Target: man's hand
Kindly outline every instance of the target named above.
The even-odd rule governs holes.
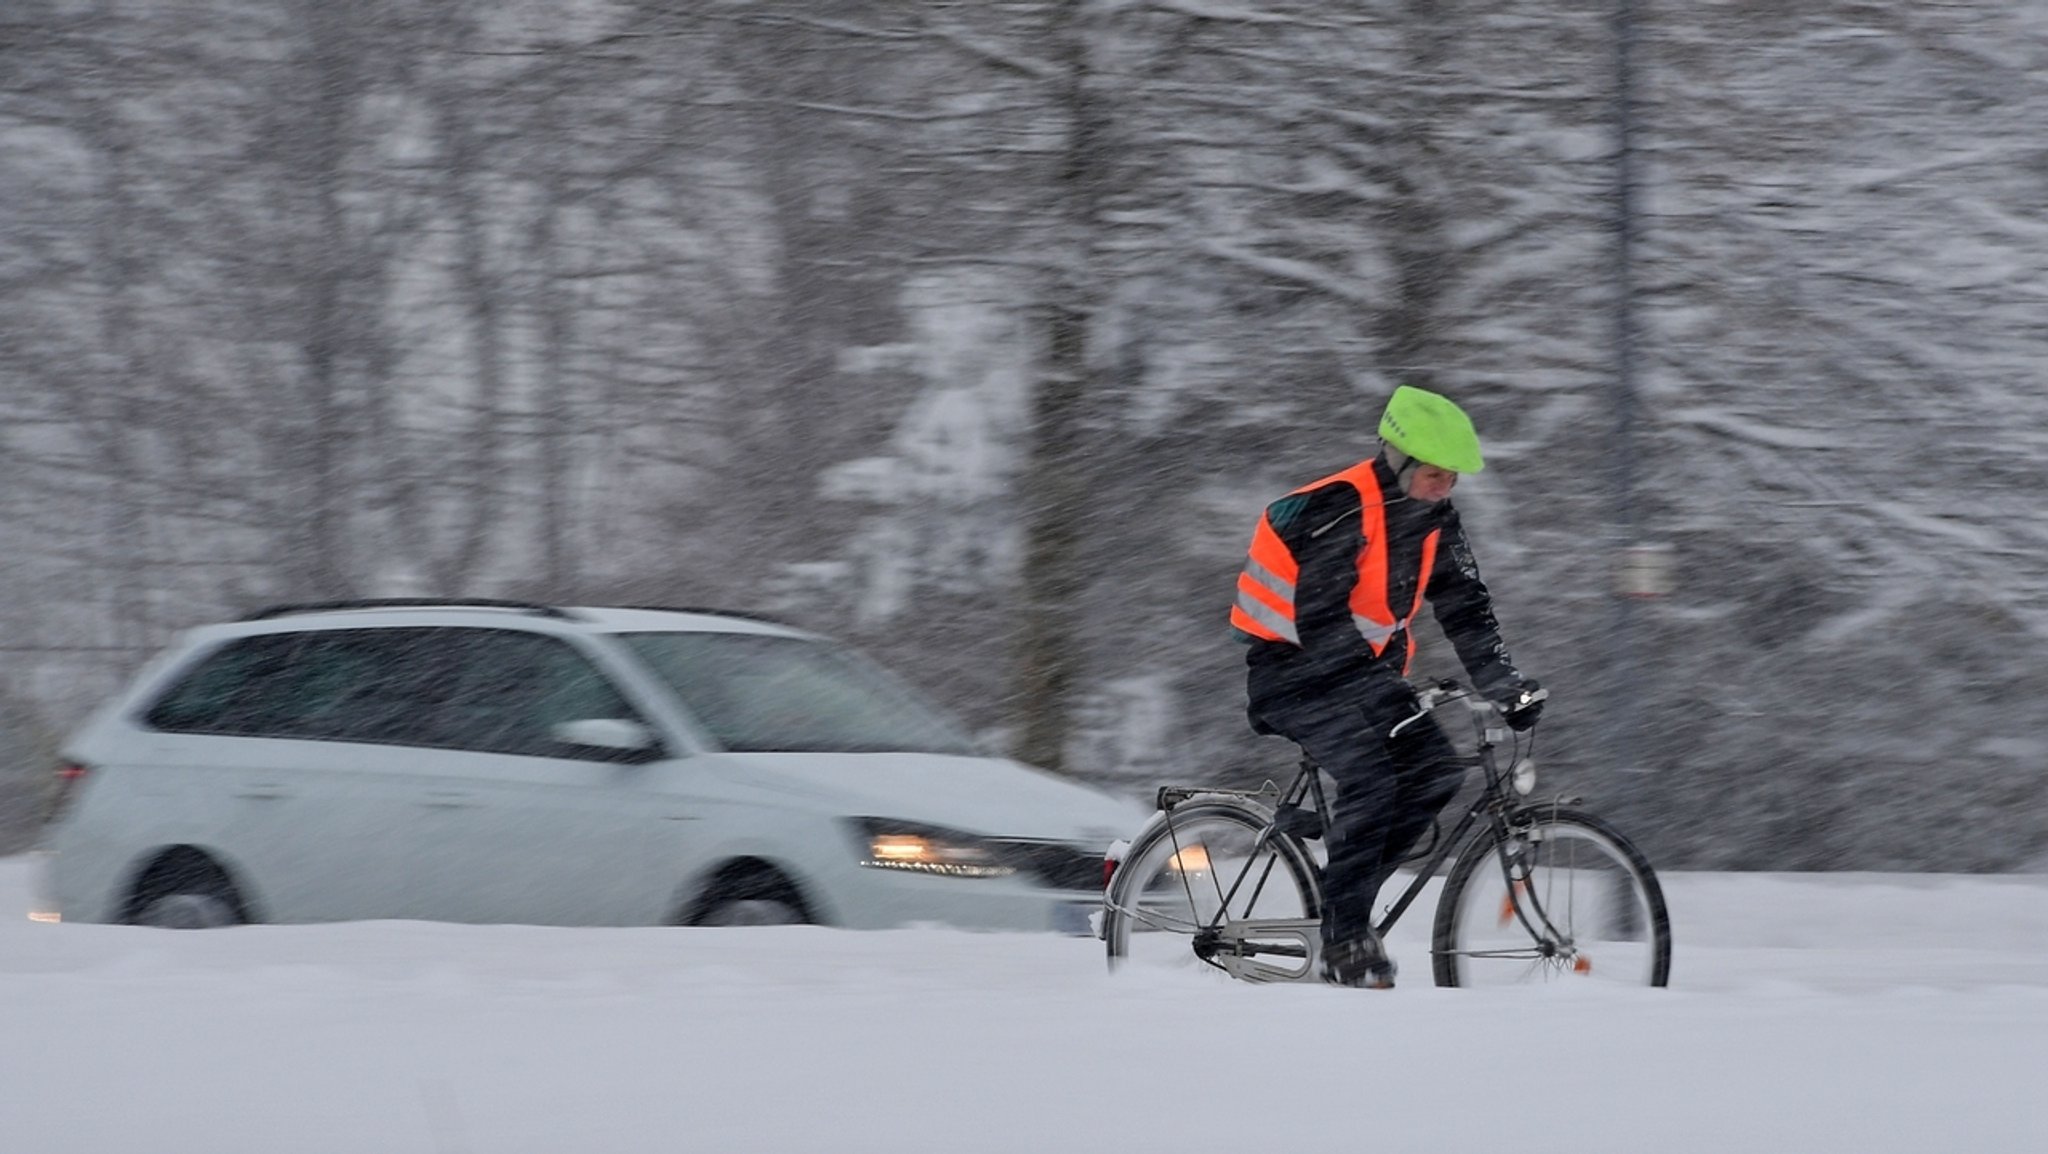
[[[1507,725],[1517,732],[1527,731],[1535,725],[1541,714],[1548,692],[1533,679],[1522,677],[1499,704]]]

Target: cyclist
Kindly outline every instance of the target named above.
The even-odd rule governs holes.
[[[1371,925],[1376,893],[1463,781],[1463,768],[1443,731],[1426,716],[1391,736],[1391,729],[1417,712],[1418,701],[1405,676],[1415,648],[1409,626],[1425,596],[1476,688],[1501,705],[1511,726],[1526,731],[1543,708],[1537,682],[1518,672],[1500,636],[1490,599],[1449,496],[1460,475],[1483,468],[1478,437],[1467,414],[1442,395],[1405,385],[1393,392],[1379,424],[1377,456],[1296,490],[1268,506],[1254,533],[1230,621],[1247,640],[1249,718],[1255,732],[1280,734],[1296,742],[1337,784],[1324,881],[1323,978],[1336,985],[1391,988],[1396,970]]]

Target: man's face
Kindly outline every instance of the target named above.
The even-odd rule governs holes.
[[[1424,463],[1416,463],[1408,478],[1407,493],[1409,497],[1432,505],[1450,496],[1459,475],[1453,471]]]

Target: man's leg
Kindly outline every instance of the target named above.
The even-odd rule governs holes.
[[[1365,687],[1377,692],[1295,701],[1265,717],[1273,729],[1295,741],[1336,783],[1330,827],[1324,838],[1328,861],[1323,873],[1322,937],[1327,974],[1348,984],[1391,985],[1392,972],[1373,930],[1373,913],[1378,890],[1429,821],[1455,791],[1460,773],[1452,746],[1430,718],[1420,718],[1390,743],[1385,731],[1413,714],[1416,700],[1404,682]]]
[[[1337,782],[1331,828],[1324,839],[1329,861],[1323,873],[1324,904],[1322,923],[1326,977],[1347,984],[1390,987],[1395,971],[1372,929],[1378,891],[1463,780],[1463,768],[1452,745],[1431,718],[1420,719],[1390,741],[1382,735],[1389,724],[1355,705],[1345,704],[1288,717],[1287,733]]]
[[[1386,827],[1379,860],[1372,863],[1364,885],[1375,895],[1418,842],[1431,823],[1463,783],[1465,768],[1452,744],[1433,719],[1426,718],[1411,725],[1386,745],[1394,789],[1386,814]]]
[[[1352,703],[1322,702],[1282,719],[1283,730],[1336,782],[1331,828],[1324,833],[1328,861],[1323,873],[1322,937],[1326,946],[1369,937],[1376,872],[1384,855],[1390,816],[1398,802],[1399,782],[1379,726]]]

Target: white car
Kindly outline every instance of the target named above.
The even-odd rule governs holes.
[[[41,919],[184,926],[393,918],[573,925],[813,923],[874,928],[928,922],[971,928],[1087,932],[1108,844],[1144,818],[1136,804],[977,750],[956,724],[875,665],[824,638],[765,621],[704,611],[560,607],[484,601],[374,601],[283,607],[189,633],[66,744],[58,808],[46,832]]]

